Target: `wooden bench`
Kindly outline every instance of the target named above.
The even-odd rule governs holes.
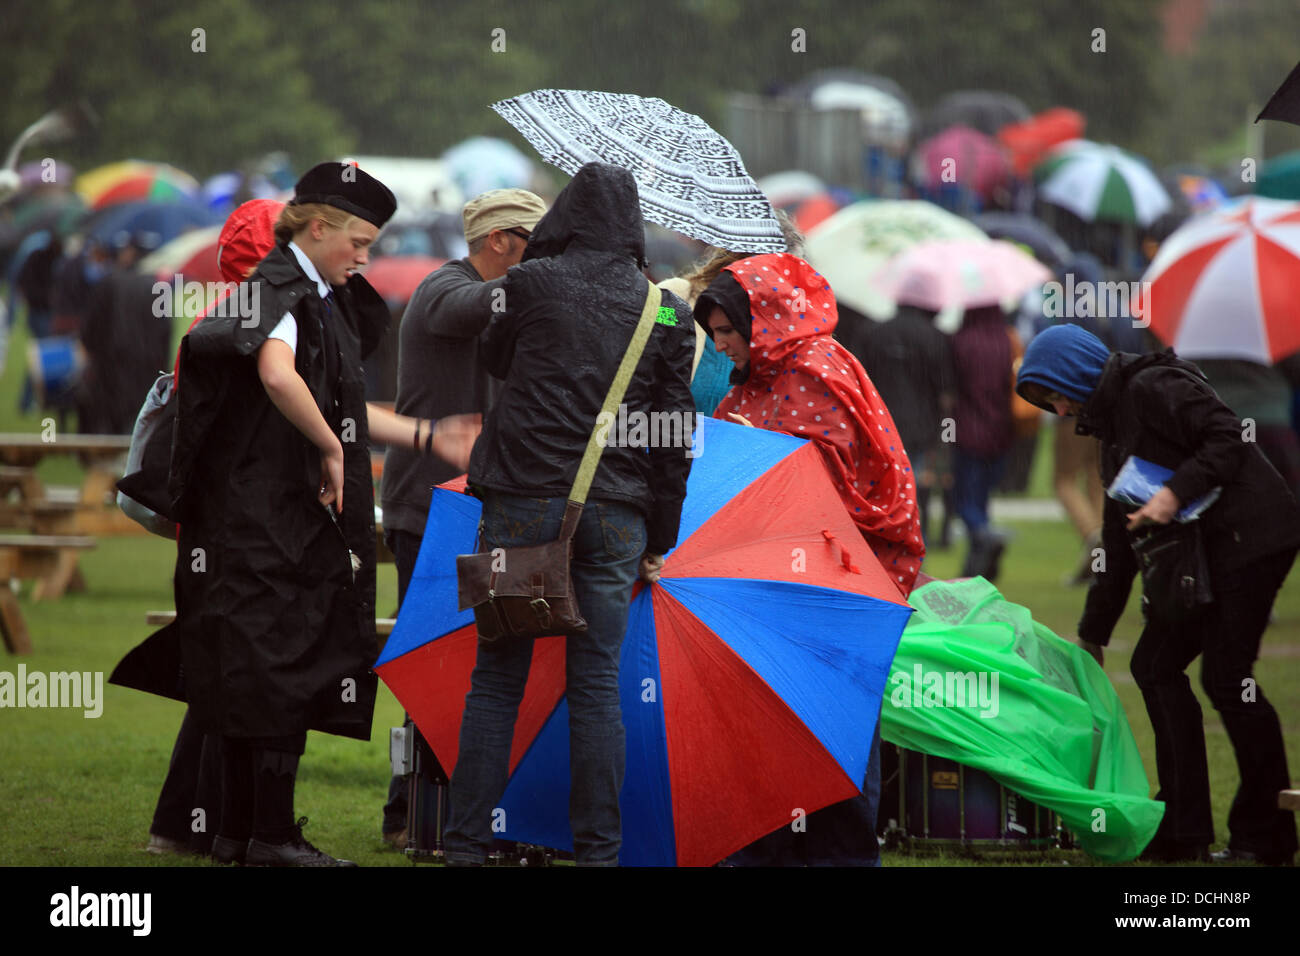
[[[3,465],[0,469],[0,498],[7,497],[11,491],[17,490],[22,500],[33,500],[43,497],[44,493],[43,486],[34,469],[30,467]]]
[[[37,579],[33,596],[35,600],[60,597],[66,590],[84,590],[84,582],[77,567],[77,552],[96,547],[94,538],[72,535],[0,535],[0,626],[6,649],[12,653],[30,653],[32,649],[29,635],[16,598],[8,583],[12,579]]]
[[[130,445],[130,435],[55,434],[49,442],[40,434],[6,433],[0,436],[0,499],[18,488],[18,502],[5,502],[5,509],[17,509],[18,521],[14,521],[15,512],[11,510],[0,512],[0,522],[6,528],[29,527],[44,519],[23,514],[24,510],[37,509],[51,498],[35,473],[35,468],[47,457],[54,455],[69,455],[81,461],[85,470],[81,486],[75,494],[72,517],[76,533],[95,535],[140,535],[148,533],[115,507],[115,486],[121,462]]]
[[[177,613],[173,610],[166,611],[156,610],[146,612],[146,625],[161,627],[173,623]],[[375,622],[376,628],[376,635],[386,639],[391,633],[396,622],[394,618],[377,618]]]
[[[1278,804],[1280,809],[1296,811],[1300,811],[1300,790],[1284,790],[1279,792]]]

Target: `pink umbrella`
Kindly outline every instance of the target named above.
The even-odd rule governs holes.
[[[916,146],[915,158],[918,168],[917,178],[926,188],[937,189],[946,184],[963,186],[986,198],[1011,176],[1011,164],[1002,146],[994,139],[974,129],[964,126],[952,126]]]
[[[1191,358],[1242,358],[1269,365],[1300,349],[1300,203],[1255,197],[1197,216],[1173,233],[1163,244],[1143,278],[1137,313],[1149,319],[1152,332],[1182,355]]]
[[[872,284],[878,292],[899,304],[916,306],[938,312],[1012,303],[1030,289],[1051,279],[1052,272],[1014,244],[1003,241],[935,240],[917,244],[892,258],[873,276]]]

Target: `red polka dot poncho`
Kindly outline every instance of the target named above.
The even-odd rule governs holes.
[[[713,414],[724,421],[732,411],[744,416],[755,426],[813,439],[822,453],[832,479],[863,536],[904,596],[910,592],[924,557],[913,472],[890,413],[858,360],[831,336],[838,322],[835,298],[826,280],[805,261],[790,254],[752,256],[726,267],[748,294],[751,307],[750,372],[746,382],[732,387]]]

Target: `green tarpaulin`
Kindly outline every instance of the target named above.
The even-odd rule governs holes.
[[[1147,777],[1126,716],[1109,679],[1088,654],[1034,621],[1028,609],[1009,602],[984,578],[955,582],[936,581],[914,591],[909,600],[916,611],[903,634],[886,687],[881,720],[882,738],[901,747],[947,758],[981,770],[1030,801],[1055,811],[1088,853],[1105,862],[1133,860],[1153,837],[1165,805],[1150,798]]]

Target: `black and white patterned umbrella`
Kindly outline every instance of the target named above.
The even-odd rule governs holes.
[[[571,175],[588,162],[603,162],[630,170],[637,180],[644,219],[705,242],[735,252],[766,253],[786,251],[786,244],[770,203],[747,172],[736,149],[699,117],[674,108],[661,99],[629,94],[546,89],[506,99],[491,106],[536,148],[543,159]]]

